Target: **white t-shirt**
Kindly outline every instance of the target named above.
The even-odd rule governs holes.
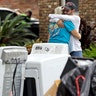
[[[68,20],[72,21],[72,22],[74,25],[77,32],[79,32],[80,21],[80,17],[77,15],[70,15],[56,14],[49,14],[50,19],[51,17],[50,22],[56,22],[60,19],[64,20]],[[69,47],[69,53],[73,52],[74,51],[82,51],[81,44],[82,43],[78,40],[80,39],[78,39],[72,35],[70,36]]]

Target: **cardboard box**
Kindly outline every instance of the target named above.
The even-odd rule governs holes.
[[[45,94],[44,96],[56,96],[57,89],[59,84],[60,84],[60,80],[55,80],[53,85],[51,87]]]

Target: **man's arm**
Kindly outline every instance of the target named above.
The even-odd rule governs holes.
[[[81,38],[81,34],[75,30],[74,29],[71,33],[73,36],[80,40]]]
[[[62,28],[64,28],[64,26],[63,21],[59,19],[57,23],[58,26]]]
[[[64,28],[64,26],[63,21],[59,19],[57,23],[58,26],[62,28]]]
[[[77,15],[71,15],[59,14],[49,14],[48,18],[49,16],[50,19],[59,18],[55,20],[55,22],[59,22],[58,21],[60,18],[63,22],[65,20],[72,21],[75,25],[75,23],[78,25],[80,25],[80,17]],[[78,22],[79,23],[77,23],[77,22]]]
[[[81,39],[81,34],[75,30],[75,28],[74,24],[70,21],[65,21],[65,23],[63,23],[68,32],[70,32],[70,34],[72,34],[75,38],[80,39]]]
[[[69,20],[73,21],[74,19],[75,18],[71,15],[67,15],[59,14],[49,14],[49,16],[47,17],[52,18],[56,18],[64,20]]]

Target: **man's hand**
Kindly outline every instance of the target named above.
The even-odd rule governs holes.
[[[81,34],[75,30],[74,30],[71,32],[73,36],[80,40],[81,38]]]
[[[62,20],[58,20],[57,25],[62,28],[64,28],[64,25]]]

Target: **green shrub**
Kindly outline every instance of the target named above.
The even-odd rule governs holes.
[[[90,44],[90,48],[83,50],[83,56],[86,57],[91,58],[95,58],[96,60],[96,43],[92,44]]]
[[[27,23],[27,22],[23,24],[24,23],[20,23],[25,20],[24,19],[22,16],[17,16],[12,19],[10,19],[10,16],[13,14],[9,14],[5,19],[2,25],[0,22],[0,46],[13,46],[11,45],[19,46],[23,46],[27,43],[25,42],[29,42],[30,40],[30,39],[26,37],[28,36],[33,36],[34,38],[38,37],[33,33],[29,31],[31,30],[27,29],[30,27],[30,23]]]

